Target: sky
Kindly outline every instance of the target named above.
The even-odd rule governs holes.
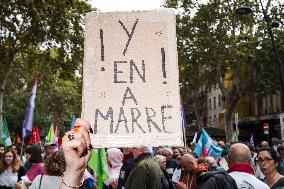
[[[90,0],[90,2],[93,6],[97,8],[103,12],[121,11],[140,10],[148,10],[159,9],[164,2],[164,0]]]

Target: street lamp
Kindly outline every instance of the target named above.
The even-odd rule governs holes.
[[[279,72],[280,78],[281,96],[281,111],[283,111],[284,109],[284,81],[283,66],[280,57],[279,50],[277,46],[275,41],[274,36],[271,29],[273,27],[279,27],[279,23],[277,22],[270,22],[270,20],[269,16],[265,10],[263,4],[261,0],[260,0],[261,8],[262,13],[267,26],[267,30],[269,34],[274,52],[276,60],[275,62],[278,70]],[[254,12],[250,7],[244,6],[242,6],[236,9],[236,14],[242,15],[247,14]]]

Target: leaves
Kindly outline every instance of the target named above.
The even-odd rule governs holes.
[[[22,124],[27,105],[28,98],[33,84],[35,74],[40,74],[40,85],[38,89],[36,101],[36,109],[34,123],[43,126],[49,126],[51,121],[56,120],[62,123],[70,119],[70,115],[79,115],[81,107],[81,93],[82,79],[80,75],[83,59],[83,33],[84,17],[86,13],[92,10],[90,5],[84,1],[70,0],[31,1],[13,0],[3,0],[0,4],[0,21],[1,25],[0,46],[0,86],[5,90],[0,92],[0,113],[2,109],[3,93],[5,93],[4,104],[4,111],[10,122],[12,122],[15,128],[21,129]],[[3,73],[9,73],[8,77]]]

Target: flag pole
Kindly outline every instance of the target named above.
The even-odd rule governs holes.
[[[21,161],[22,159],[23,152],[24,142],[24,137],[22,137],[22,142],[20,156]]]
[[[186,136],[185,129],[182,125],[183,136],[184,148],[185,150],[187,146],[186,145]]]

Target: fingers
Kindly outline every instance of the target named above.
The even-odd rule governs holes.
[[[91,148],[92,150],[91,142],[90,138],[89,133],[91,129],[90,123],[86,121],[79,118],[77,118],[75,124],[74,129],[75,130],[66,132],[62,140],[63,141],[62,148],[66,150],[76,150],[79,157],[87,155],[89,157],[91,156],[87,153]],[[69,135],[74,133],[74,137],[70,137]]]
[[[83,137],[86,143],[86,146],[88,150],[92,149],[90,136],[88,132],[83,128],[81,128],[79,129],[81,134],[82,134],[82,139]]]

